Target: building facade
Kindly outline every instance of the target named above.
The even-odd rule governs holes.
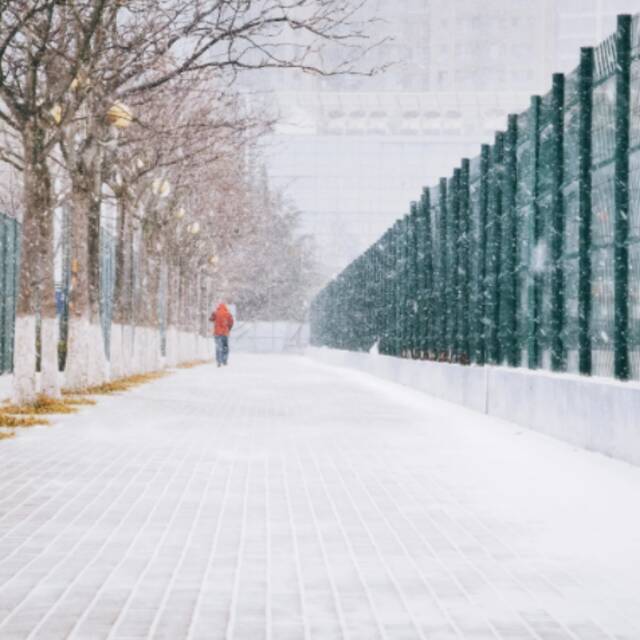
[[[553,71],[569,71],[577,65],[580,46],[593,45],[614,29],[616,13],[632,11],[638,0],[394,0],[373,0],[373,39],[385,40],[368,62],[372,67],[392,63],[387,72],[371,77],[317,77],[288,75],[270,79],[278,88],[271,95],[280,123],[268,144],[267,165],[272,182],[283,188],[302,213],[303,232],[315,235],[324,275],[331,277],[367,246],[395,219],[405,213],[410,199],[444,175],[448,175],[461,157],[477,155],[480,144],[493,141],[494,132],[505,127],[507,115],[528,108],[531,95],[548,92]]]

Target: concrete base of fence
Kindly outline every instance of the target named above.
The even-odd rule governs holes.
[[[635,464],[640,466],[640,383],[622,383],[614,380],[492,366],[482,367],[409,360],[373,354],[351,352],[321,348],[309,348],[305,354],[323,363],[355,369],[420,390],[437,397],[498,418],[504,419],[596,452]]]

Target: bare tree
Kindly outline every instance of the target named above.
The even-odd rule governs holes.
[[[52,323],[55,316],[51,270],[51,193],[47,159],[60,139],[71,188],[73,285],[67,376],[73,387],[90,381],[91,345],[99,344],[98,265],[101,198],[109,156],[105,150],[113,136],[106,117],[119,101],[132,101],[162,89],[171,94],[180,83],[200,73],[215,73],[218,78],[230,80],[240,71],[275,68],[293,68],[313,73],[360,73],[361,54],[367,49],[366,25],[357,18],[364,0],[216,0],[206,3],[187,0],[130,0],[126,3],[104,0],[76,0],[72,2],[9,0],[0,7],[0,118],[21,135],[24,181],[23,256],[16,336],[16,399],[28,400],[35,394],[34,331],[38,283],[43,282],[40,314]],[[324,54],[337,46],[344,50],[340,57]]]
[[[43,337],[42,346],[43,389],[55,395],[58,391],[53,270],[53,223],[51,180],[48,158],[58,139],[59,127],[74,114],[73,104],[65,99],[81,65],[89,53],[89,45],[105,10],[105,2],[79,3],[70,6],[50,0],[8,1],[0,4],[0,121],[17,132],[22,147],[19,152],[12,148],[3,148],[2,159],[11,162],[22,171],[24,185],[20,276],[15,338],[14,387],[18,401],[32,400],[36,394],[35,375],[35,317],[38,310],[41,316]]]

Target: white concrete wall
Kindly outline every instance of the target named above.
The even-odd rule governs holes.
[[[327,364],[352,368],[423,391],[429,394],[496,417],[501,418],[606,455],[640,465],[640,383],[632,382],[624,383],[608,379],[493,366],[481,367],[408,360],[375,354],[359,353],[326,349],[309,348],[306,352],[309,357]]]

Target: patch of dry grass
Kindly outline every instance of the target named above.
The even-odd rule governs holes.
[[[97,404],[97,401],[91,398],[85,397],[77,397],[69,396],[65,398],[65,402],[72,406],[92,406]]]
[[[18,428],[25,427],[29,427],[41,425],[48,425],[51,423],[46,418],[39,416],[40,417],[30,416],[21,416],[11,415],[4,413],[0,413],[0,427]]]
[[[206,364],[210,364],[211,360],[195,360],[193,361],[189,361],[184,363],[178,364],[176,368],[181,369],[188,369],[197,367]]]
[[[96,400],[86,396],[97,395],[108,395],[126,391],[137,386],[153,381],[168,375],[166,371],[135,375],[108,382],[100,385],[78,390],[72,389],[63,391],[63,396],[60,400],[42,395],[38,396],[34,402],[23,405],[8,404],[0,405],[0,439],[5,439],[13,436],[16,432],[2,429],[11,429],[41,425],[49,425],[50,421],[43,416],[50,414],[68,414],[78,412],[78,407],[96,405]]]
[[[63,414],[68,414],[77,412],[77,408],[73,405],[76,403],[71,402],[64,398],[60,399],[52,398],[45,395],[39,395],[34,402],[21,405],[10,405],[0,406],[0,413],[5,414],[29,416],[30,415]]]
[[[167,372],[161,371],[149,373],[133,375],[83,389],[65,390],[63,393],[70,396],[102,395],[109,395],[123,392],[152,381],[159,379],[168,375]]]

